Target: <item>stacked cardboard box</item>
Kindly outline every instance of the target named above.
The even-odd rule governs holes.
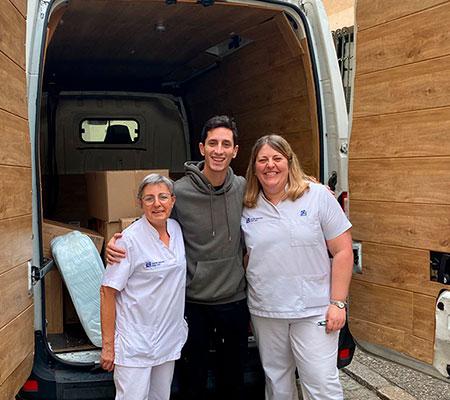
[[[88,172],[85,174],[87,187],[88,199],[88,209],[90,217],[95,218],[95,228],[104,238],[106,244],[116,232],[120,232],[137,218],[142,215],[142,210],[136,198],[136,196],[139,185],[145,176],[152,173],[156,173],[168,177],[170,172],[164,168],[159,170],[140,170],[118,171],[100,171]]]

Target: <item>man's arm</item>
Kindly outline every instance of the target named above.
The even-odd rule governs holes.
[[[100,363],[102,368],[110,372],[114,370],[114,356],[115,358],[114,347],[115,324],[116,316],[116,298],[117,290],[106,286],[101,286],[100,290],[100,294],[101,306],[100,304],[101,317],[102,347]]]

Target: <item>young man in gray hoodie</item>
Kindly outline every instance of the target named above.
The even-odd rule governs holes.
[[[189,162],[185,164],[186,176],[175,182],[174,189],[176,201],[172,217],[178,220],[183,230],[187,262],[187,285],[185,314],[189,325],[188,339],[183,351],[181,363],[182,381],[182,400],[201,400],[206,398],[208,366],[208,357],[211,341],[214,341],[217,357],[216,380],[217,398],[239,400],[244,399],[244,367],[247,351],[249,314],[246,302],[245,285],[245,275],[243,265],[243,248],[240,229],[240,224],[245,186],[245,179],[235,175],[229,165],[238,152],[236,123],[228,116],[215,116],[208,120],[203,128],[199,148],[205,160],[200,162]],[[107,247],[108,261],[117,261],[121,251],[115,247],[113,240]]]
[[[245,285],[245,272],[243,266],[243,252],[240,228],[240,224],[245,186],[245,179],[235,175],[229,166],[232,159],[236,157],[238,149],[237,140],[237,130],[235,122],[227,116],[216,116],[207,121],[202,131],[200,151],[204,158],[202,162],[189,162],[185,164],[186,176],[175,182],[174,191],[177,199],[174,216],[182,226],[186,250],[187,270],[186,316],[189,327],[188,340],[183,350],[182,360],[184,375],[182,387],[184,394],[183,399],[204,399],[206,389],[208,365],[207,359],[211,338],[214,338],[217,358],[216,380],[217,396],[226,399],[244,399],[243,386],[244,366],[247,350],[247,343],[249,316],[246,302]]]

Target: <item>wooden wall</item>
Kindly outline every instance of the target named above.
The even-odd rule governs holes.
[[[254,41],[223,60],[220,66],[194,81],[189,85],[186,99],[188,111],[192,119],[194,132],[200,132],[203,124],[209,117],[218,114],[226,114],[234,116],[237,122],[239,131],[239,154],[233,165],[235,172],[241,175],[245,174],[251,149],[257,138],[269,133],[281,134],[288,140],[296,152],[303,167],[307,173],[318,176],[318,133],[313,86],[306,43],[298,40],[284,15],[280,14],[274,18],[238,33],[243,37]]]
[[[27,118],[26,84],[25,71],[25,34],[26,0],[0,0],[0,80],[2,84],[0,95],[0,239],[2,246],[0,257],[0,399],[12,399],[20,388],[30,373],[33,359],[33,338],[34,334],[33,323],[34,319],[32,298],[28,297],[27,276],[27,262],[31,257],[31,171],[30,148]]]
[[[426,0],[413,0],[405,2],[358,0],[356,19],[357,27],[356,70],[353,125],[349,157],[350,215],[353,225],[353,237],[363,243],[363,275],[354,275],[351,291],[351,328],[358,339],[385,346],[427,363],[432,363],[435,325],[435,301],[440,291],[450,287],[430,281],[430,251],[450,252],[450,31],[447,26],[450,19],[450,1]]]

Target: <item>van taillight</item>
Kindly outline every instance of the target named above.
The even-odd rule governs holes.
[[[348,216],[348,192],[343,192],[339,195],[338,200],[338,201],[341,207],[347,216]]]
[[[31,379],[26,381],[22,388],[23,391],[28,392],[37,392],[39,388],[38,381],[33,379]]]
[[[339,358],[342,360],[348,359],[350,356],[350,349],[348,348],[344,348],[339,351]]]

